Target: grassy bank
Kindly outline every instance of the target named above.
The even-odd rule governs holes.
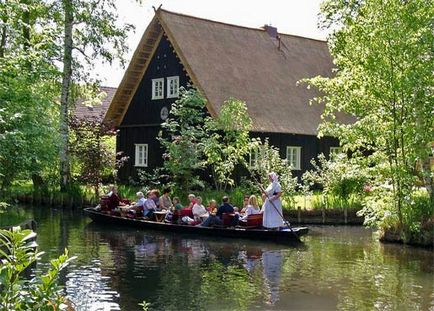
[[[21,203],[33,205],[59,206],[72,207],[92,206],[98,204],[98,199],[90,187],[83,185],[76,185],[67,192],[61,192],[56,188],[44,193],[34,191],[31,182],[23,182],[14,185],[7,193],[0,193],[0,201],[4,201],[12,203]],[[286,197],[282,197],[283,209],[287,211],[300,209],[307,210],[312,210],[349,209],[356,210],[361,208],[361,202],[360,198],[353,196],[345,203],[340,200],[336,197],[331,195],[325,195],[320,192],[317,192],[310,195],[299,194],[292,198]],[[232,204],[236,206],[242,206],[244,195],[256,194],[258,198],[261,205],[262,204],[259,192],[254,192],[238,187],[225,192],[207,189],[205,190],[192,192],[197,196],[201,196],[205,205],[212,199],[221,202],[222,197],[226,195],[230,197]],[[136,201],[136,192],[141,191],[147,192],[146,189],[137,186],[125,185],[118,185],[119,192],[123,198],[129,199],[132,201]],[[187,197],[188,193],[180,193],[175,190],[171,197],[178,196],[183,205],[187,205]],[[108,191],[108,185],[101,187],[101,192],[104,193]]]

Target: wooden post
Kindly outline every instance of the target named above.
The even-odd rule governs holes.
[[[323,204],[322,209],[322,220],[323,224],[325,224],[326,214],[325,215],[325,210],[327,207],[327,200],[325,197],[324,201],[325,199],[324,203],[326,204]],[[324,194],[323,197],[324,199]]]
[[[299,205],[297,208],[298,212],[297,210],[297,217],[298,223],[301,223],[301,208]]]
[[[347,206],[345,206],[344,209],[344,223],[347,224],[348,222],[348,215]]]

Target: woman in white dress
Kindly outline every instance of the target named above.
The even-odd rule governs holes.
[[[278,177],[276,173],[272,172],[268,174],[268,176],[271,183],[269,185],[265,190],[262,197],[264,202],[262,207],[263,217],[263,227],[270,229],[276,229],[283,226],[284,224],[282,216],[282,204],[280,198],[282,194],[281,187],[278,181]]]

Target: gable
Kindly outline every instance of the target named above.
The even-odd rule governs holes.
[[[134,94],[120,125],[120,126],[143,125],[154,125],[159,124],[163,121],[161,118],[161,111],[165,106],[169,111],[171,104],[178,98],[168,98],[167,93],[167,87],[168,77],[178,76],[180,86],[186,86],[189,80],[180,61],[175,52],[168,39],[163,35],[158,42],[156,42],[157,47],[149,62],[145,73],[141,79],[139,85]],[[163,99],[152,99],[152,79],[163,79],[164,83],[163,94]]]

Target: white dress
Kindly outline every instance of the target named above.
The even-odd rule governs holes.
[[[282,204],[280,198],[275,199],[270,202],[269,198],[273,199],[276,193],[281,193],[281,185],[277,182],[272,182],[265,191],[267,198],[264,203],[262,207],[263,217],[263,226],[267,228],[274,228],[283,226],[284,224],[282,217],[279,215],[282,215]],[[274,205],[273,207],[272,202]]]

